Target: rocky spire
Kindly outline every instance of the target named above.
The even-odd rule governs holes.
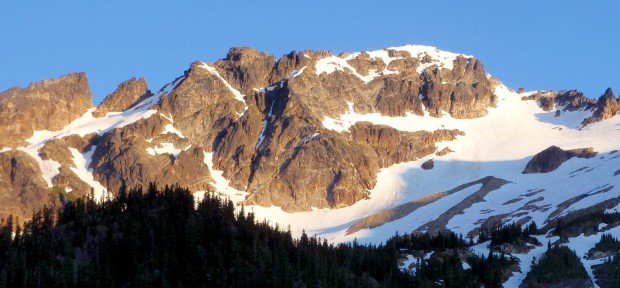
[[[593,123],[602,121],[610,118],[620,113],[620,101],[615,97],[612,89],[608,88],[602,96],[598,100],[596,104],[596,109],[591,117],[589,117],[583,120],[582,125],[585,126]]]
[[[105,97],[103,101],[92,114],[96,117],[102,117],[108,112],[120,112],[129,108],[143,99],[151,95],[146,82],[143,78],[132,78],[119,84],[115,91]]]

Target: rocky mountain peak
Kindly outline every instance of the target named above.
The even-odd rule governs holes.
[[[271,55],[248,47],[232,48],[224,58],[211,63],[195,61],[186,72],[152,94],[143,78],[132,78],[122,83],[94,110],[86,77],[82,72],[0,92],[0,219],[14,213],[24,220],[45,205],[58,208],[64,200],[94,193],[99,200],[114,196],[124,180],[131,188],[150,184],[186,186],[196,196],[217,192],[239,206],[249,204],[259,220],[264,217],[299,234],[303,229],[337,243],[358,239],[375,244],[396,233],[454,231],[482,243],[469,247],[488,256],[491,249],[481,237],[506,223],[537,223],[540,233],[548,233],[559,220],[593,211],[620,208],[618,152],[620,102],[609,88],[598,100],[587,98],[578,90],[515,92],[490,76],[479,59],[426,46],[410,45],[363,52],[295,51],[276,59]],[[507,252],[527,265],[546,248],[527,245],[527,251]],[[584,125],[600,121],[609,121],[580,130],[584,116]],[[610,221],[609,226],[592,225],[593,229],[616,229]],[[580,245],[572,239],[563,239],[567,245]],[[566,150],[559,147],[591,147]]]
[[[92,96],[85,73],[73,73],[58,78],[32,83],[25,88],[12,88],[0,94],[0,128],[0,147],[14,146],[23,144],[25,139],[30,138],[35,130],[58,130],[79,117],[92,107]]]
[[[214,66],[218,67],[221,75],[234,87],[241,91],[245,95],[251,94],[254,88],[267,86],[269,75],[274,65],[275,61],[274,56],[268,53],[260,52],[253,48],[242,47],[231,48],[225,58],[214,63]]]
[[[608,88],[604,93],[598,100],[595,106],[595,110],[592,116],[585,119],[582,123],[583,127],[584,126],[610,118],[620,113],[620,100],[615,97],[612,89]]]
[[[119,84],[115,91],[105,97],[105,98],[93,113],[94,117],[102,117],[108,112],[121,112],[129,108],[144,99],[152,95],[144,78],[131,78]]]

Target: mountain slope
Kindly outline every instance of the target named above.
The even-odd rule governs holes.
[[[411,45],[374,51],[336,55],[323,51],[293,52],[277,60],[271,55],[248,48],[232,48],[225,58],[214,63],[194,62],[185,73],[153,94],[142,80],[130,80],[119,86],[100,107],[90,107],[90,95],[82,73],[32,85],[36,88],[12,89],[0,94],[0,123],[5,123],[0,158],[5,164],[0,172],[4,201],[0,202],[0,218],[14,213],[26,219],[43,205],[60,205],[64,198],[85,195],[93,189],[97,199],[112,197],[125,180],[129,186],[177,184],[187,187],[199,197],[208,191],[217,192],[255,212],[256,216],[289,227],[298,236],[303,229],[334,242],[357,240],[363,243],[383,242],[395,233],[451,230],[476,240],[481,232],[511,222],[525,225],[535,221],[543,237],[561,218],[568,219],[595,210],[615,209],[620,200],[618,187],[620,123],[618,100],[610,89],[598,100],[589,99],[577,91],[547,91],[515,92],[488,74],[477,59],[428,47]],[[563,151],[591,148],[588,157],[564,157],[560,163],[546,163],[557,169],[543,173],[523,173],[534,155],[554,145]],[[525,278],[531,259],[545,251],[537,248],[514,256],[521,259],[521,270],[508,280],[513,285]],[[595,263],[582,260],[591,278]],[[15,173],[23,174],[20,179],[30,178],[28,185],[16,180]],[[34,190],[38,197],[22,197]],[[30,100],[42,104],[29,107]],[[44,83],[61,83],[59,88]]]

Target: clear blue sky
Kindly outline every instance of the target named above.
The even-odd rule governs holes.
[[[590,97],[598,97],[608,86],[620,91],[620,1],[383,1],[36,1],[13,1],[0,4],[0,90],[58,76],[75,71],[87,72],[97,104],[121,82],[131,77],[145,77],[151,89],[156,90],[182,73],[195,60],[213,61],[223,57],[231,46],[250,46],[280,56],[292,50],[312,49],[331,50],[335,52],[369,50],[410,43],[436,46],[441,49],[473,55],[482,60],[489,72],[513,88],[540,89],[580,89]]]

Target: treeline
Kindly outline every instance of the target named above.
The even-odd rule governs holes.
[[[457,235],[450,231],[444,231],[431,236],[427,233],[416,233],[393,237],[385,243],[389,246],[398,247],[400,251],[417,252],[426,252],[431,256],[415,265],[414,284],[418,287],[475,287],[500,288],[517,266],[516,260],[503,254],[491,253],[487,256],[470,254],[468,249],[473,243],[465,241],[462,235]]]
[[[597,251],[609,253],[613,253],[617,254],[620,250],[620,241],[616,238],[610,234],[606,233],[602,235],[600,241],[596,243],[594,249]]]
[[[602,252],[606,257],[604,263],[594,266],[594,273],[597,280],[597,284],[601,287],[620,287],[620,259],[618,255],[620,251],[620,241],[615,237],[608,233],[601,235],[600,241],[595,244],[594,251]]]
[[[545,253],[537,263],[533,261],[531,270],[527,275],[521,287],[593,287],[590,279],[578,256],[571,250],[568,247],[556,245],[550,245]]]
[[[91,199],[79,199],[69,202],[59,211],[44,210],[37,214],[22,228],[12,218],[4,222],[0,230],[0,287],[287,287],[480,287],[498,287],[505,277],[503,272],[510,261],[502,256],[469,258],[470,269],[465,269],[456,251],[464,247],[466,242],[452,233],[435,236],[396,236],[382,245],[363,246],[356,243],[335,245],[305,234],[295,240],[290,232],[255,220],[253,213],[236,212],[233,203],[208,194],[198,205],[188,190],[176,187],[157,188],[151,185],[145,192],[140,189],[128,190],[123,186],[116,198],[99,204]],[[402,249],[428,249],[453,251],[420,263],[416,275],[399,270],[398,263]]]
[[[498,255],[491,252],[487,258],[479,255],[469,255],[462,260],[457,251],[452,251],[436,257],[431,257],[429,260],[420,262],[416,267],[415,279],[421,284],[419,287],[438,287],[471,288],[479,287],[498,288],[508,279],[516,265],[516,261],[502,254]]]
[[[537,227],[535,221],[532,221],[529,225],[523,228],[515,223],[513,223],[493,229],[490,236],[490,243],[491,247],[497,246],[506,243],[514,244],[518,243],[531,242],[537,242],[537,240],[530,237],[537,233]],[[483,235],[478,238],[483,238]]]
[[[6,287],[266,287],[371,287],[378,283],[386,287],[410,286],[411,277],[397,270],[397,251],[381,247],[369,247],[352,244],[335,246],[305,234],[295,241],[289,232],[255,220],[252,213],[235,213],[233,203],[208,194],[197,206],[188,190],[168,187],[160,190],[152,185],[147,191],[122,189],[116,199],[99,204],[87,198],[68,203],[56,217],[50,210],[39,212],[23,229],[17,228],[13,239],[11,232],[14,228],[10,219],[2,229],[0,249],[0,286]]]
[[[401,249],[415,250],[438,251],[461,249],[469,247],[461,235],[457,236],[454,232],[449,231],[438,233],[432,236],[427,233],[419,234],[415,233],[399,236],[398,235],[386,241],[386,245],[398,247]]]

